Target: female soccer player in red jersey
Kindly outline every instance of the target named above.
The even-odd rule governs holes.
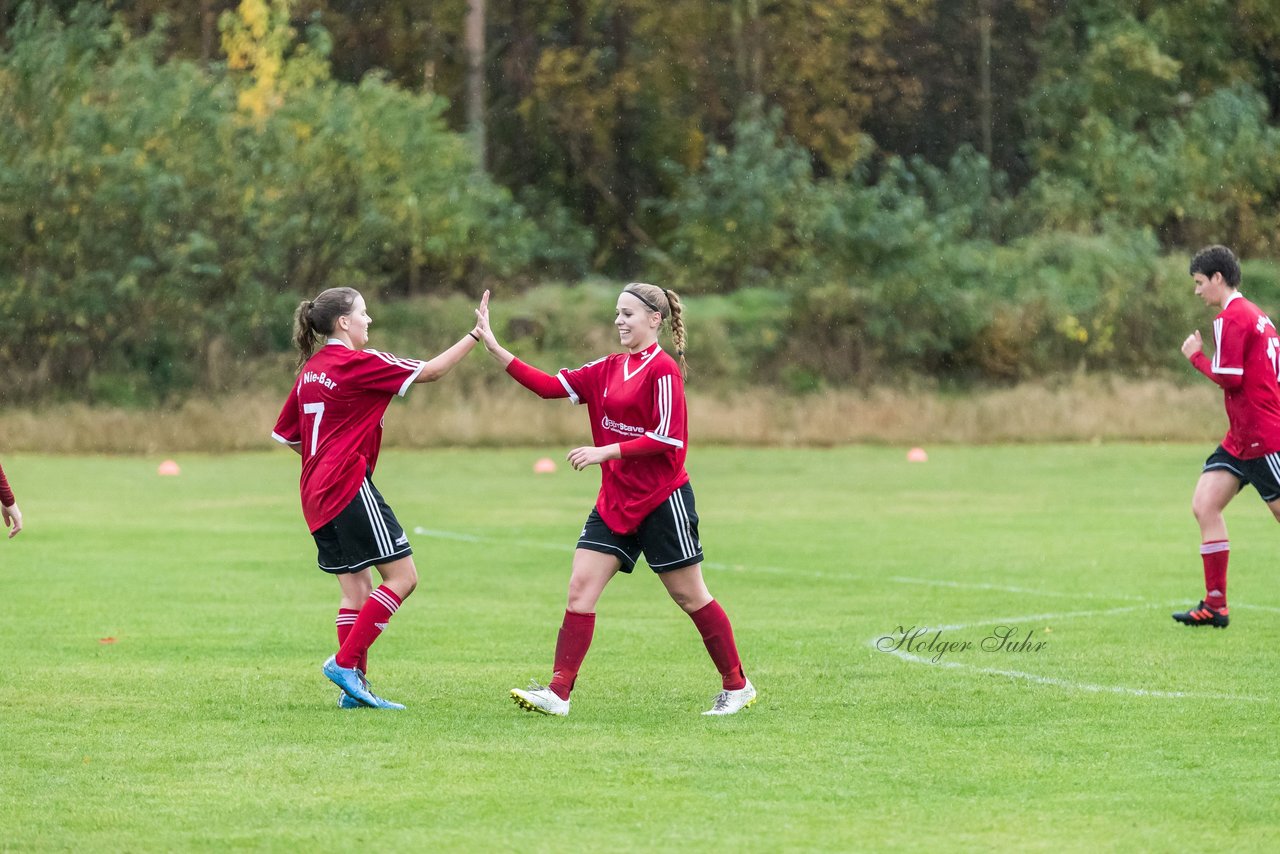
[[[5,526],[9,531],[8,538],[13,539],[23,528],[22,515],[12,491],[8,483],[2,468],[0,468],[0,516]]]
[[[1192,509],[1201,530],[1201,553],[1206,593],[1197,606],[1171,616],[1184,625],[1224,628],[1229,624],[1226,590],[1229,543],[1223,512],[1229,502],[1250,482],[1280,521],[1280,338],[1269,316],[1240,294],[1241,268],[1232,250],[1219,244],[1201,250],[1193,257],[1189,269],[1197,296],[1220,311],[1214,321],[1215,352],[1211,359],[1205,355],[1199,330],[1190,334],[1180,349],[1195,368],[1221,387],[1230,427],[1218,448],[1207,458],[1192,498]]]
[[[630,574],[642,552],[675,602],[692,618],[722,679],[722,689],[705,715],[733,714],[753,703],[757,692],[742,671],[729,618],[708,591],[701,574],[702,555],[692,489],[685,468],[687,425],[683,383],[685,334],[678,295],[650,284],[631,283],[617,297],[615,326],[625,353],[612,354],[574,370],[562,370],[553,377],[520,361],[498,343],[490,328],[486,309],[480,312],[477,328],[488,350],[519,383],[544,398],[566,398],[587,405],[594,445],[571,449],[566,457],[576,470],[599,464],[602,471],[601,490],[577,543],[569,584],[567,607],[558,636],[550,685],[511,690],[512,698],[526,710],[561,716],[569,714],[570,694],[593,635],[596,605],[606,585],[619,570]],[[667,320],[679,363],[660,348],[656,338]]]
[[[317,544],[319,568],[338,577],[342,595],[336,623],[340,649],[322,665],[324,674],[342,689],[340,707],[404,708],[372,694],[365,676],[368,650],[419,580],[407,536],[372,481],[380,447],[383,415],[394,395],[403,396],[412,384],[435,381],[450,371],[480,340],[478,327],[430,361],[404,359],[366,348],[371,321],[363,297],[351,287],[328,288],[313,300],[301,302],[295,314],[294,342],[299,352],[299,374],[272,433],[275,440],[294,448],[303,458],[300,485],[303,514]],[[376,567],[383,582],[376,590],[372,588],[370,567]],[[487,310],[488,291],[484,292],[477,315]]]

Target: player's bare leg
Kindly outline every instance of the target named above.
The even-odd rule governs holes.
[[[674,602],[685,612],[691,614],[701,609],[711,602],[713,598],[706,587],[701,571],[701,563],[659,574],[659,577]]]
[[[510,695],[516,704],[529,711],[564,717],[569,713],[570,696],[576,677],[593,638],[596,606],[605,588],[621,567],[619,558],[610,554],[580,548],[575,551],[568,590],[566,611],[558,634],[551,681],[545,688],[533,680],[526,689],[512,689]]]
[[[386,564],[378,565],[377,569],[383,581],[383,586],[391,589],[401,601],[408,597],[416,588],[418,581],[418,576],[412,556],[407,556]]]
[[[358,613],[372,592],[372,571],[367,568],[359,572],[342,574],[336,576],[340,586],[341,594],[337,626],[339,648],[344,642],[356,620]],[[340,690],[338,697],[338,708],[349,709],[366,708],[365,704]],[[356,667],[367,677],[367,657],[362,656]]]
[[[1227,539],[1227,529],[1223,513],[1226,507],[1240,490],[1240,481],[1236,476],[1226,470],[1216,469],[1201,473],[1192,498],[1192,511],[1200,527],[1202,542]]]
[[[599,599],[608,583],[621,568],[620,560],[614,555],[580,548],[575,550],[568,590],[567,601],[567,610],[581,614],[594,613]]]
[[[1240,480],[1230,471],[1214,469],[1202,473],[1193,494],[1192,508],[1201,532],[1200,550],[1204,567],[1206,595],[1197,606],[1186,611],[1173,613],[1173,619],[1186,625],[1224,628],[1230,623],[1226,603],[1226,573],[1229,550],[1228,534],[1223,511],[1240,490]]]
[[[372,592],[372,577],[371,570],[367,568],[359,572],[336,575],[341,589],[340,608],[359,611]]]
[[[416,587],[418,575],[411,555],[375,567],[382,579],[382,584],[366,596],[347,637],[336,654],[324,664],[322,671],[353,700],[362,705],[386,709],[404,709],[402,705],[384,700],[372,692],[364,673],[368,650],[380,635],[400,606]],[[339,576],[344,598],[358,596],[373,585],[368,569],[346,576]]]
[[[722,678],[722,691],[713,699],[712,708],[703,714],[718,716],[733,714],[755,703],[756,691],[743,672],[729,619],[721,607],[710,594],[703,580],[700,563],[658,575],[671,598],[690,616],[702,637],[706,649]]]

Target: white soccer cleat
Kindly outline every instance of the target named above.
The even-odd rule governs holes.
[[[562,699],[549,688],[543,687],[535,681],[531,681],[527,689],[511,689],[510,694],[514,702],[525,710],[556,716],[565,716],[569,715],[570,700]]]
[[[752,705],[756,699],[756,690],[748,679],[743,689],[733,690],[722,690],[714,699],[712,708],[702,713],[704,715],[722,716],[734,714]]]

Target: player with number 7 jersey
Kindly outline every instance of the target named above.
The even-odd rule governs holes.
[[[383,416],[392,398],[404,395],[414,383],[429,382],[446,375],[480,340],[475,328],[430,361],[402,358],[367,348],[371,319],[362,296],[353,288],[331,288],[300,304],[295,314],[294,342],[299,352],[299,373],[273,429],[272,438],[296,450],[302,457],[300,488],[303,515],[315,541],[319,568],[337,578],[342,592],[336,621],[339,649],[322,667],[322,672],[342,690],[339,707],[404,708],[374,695],[367,680],[367,651],[417,584],[417,573],[407,535],[372,480],[380,452]],[[375,591],[370,570],[376,568],[383,582]],[[487,290],[476,314],[487,310]]]

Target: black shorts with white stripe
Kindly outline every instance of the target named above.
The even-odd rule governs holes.
[[[1267,503],[1280,498],[1280,453],[1273,453],[1260,457],[1246,460],[1236,457],[1228,452],[1220,445],[1206,460],[1203,471],[1222,470],[1231,473],[1238,479],[1240,491],[1247,484],[1252,484],[1262,499]]]
[[[394,514],[370,479],[366,476],[356,496],[336,517],[313,533],[318,551],[318,565],[321,570],[333,574],[345,574],[358,572],[370,566],[384,564],[412,554],[408,539]]]
[[[644,519],[634,534],[622,535],[610,530],[593,507],[577,543],[578,548],[616,555],[621,560],[621,572],[631,573],[642,552],[651,569],[656,573],[667,572],[703,562],[703,552],[698,536],[698,520],[691,484],[685,483]]]

